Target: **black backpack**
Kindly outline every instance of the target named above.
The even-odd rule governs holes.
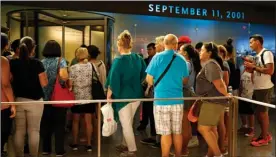
[[[274,85],[276,84],[276,76],[275,73],[276,75],[275,70],[276,66],[275,65],[276,59],[274,55],[274,72],[272,76],[271,75],[271,80]],[[264,58],[262,57],[264,57],[264,53],[267,51],[270,51],[268,50],[264,50],[262,54],[261,55],[261,61],[265,68]]]

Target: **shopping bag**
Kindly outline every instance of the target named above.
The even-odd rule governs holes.
[[[117,123],[114,118],[114,111],[111,104],[108,103],[102,107],[101,106],[101,110],[103,115],[104,123],[102,127],[102,135],[106,137],[107,137],[113,134],[117,131]]]

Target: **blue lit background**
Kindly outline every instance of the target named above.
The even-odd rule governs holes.
[[[114,29],[114,38],[116,39],[119,34],[124,30],[129,30],[132,35],[134,39],[134,46],[133,51],[135,52],[146,53],[146,45],[151,42],[154,42],[155,37],[169,33],[172,33],[178,36],[184,35],[188,35],[192,40],[193,45],[200,41],[206,42],[210,41],[214,41],[218,44],[225,44],[228,37],[232,37],[234,40],[233,44],[238,54],[244,54],[247,52],[252,53],[249,47],[249,36],[257,33],[263,35],[264,39],[264,47],[270,50],[275,54],[275,26],[271,25],[241,23],[218,21],[178,18],[155,16],[133,15],[127,14],[107,13],[115,18]],[[113,50],[117,51],[115,43]]]

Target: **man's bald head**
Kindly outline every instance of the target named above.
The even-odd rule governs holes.
[[[169,34],[165,36],[164,43],[165,49],[170,50],[171,49],[176,50],[177,48],[178,42],[178,38],[173,34]]]

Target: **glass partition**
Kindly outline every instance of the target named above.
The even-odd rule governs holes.
[[[37,46],[36,55],[37,58],[42,59],[43,57],[42,52],[45,45],[47,41],[52,40],[56,40],[60,45],[62,49],[63,55],[69,63],[75,56],[75,50],[83,44],[88,45],[92,44],[98,46],[101,52],[102,52],[98,58],[106,62],[106,56],[111,56],[106,54],[106,43],[112,44],[111,41],[106,42],[105,40],[112,40],[110,38],[106,38],[104,28],[107,27],[105,21],[107,15],[91,12],[74,11],[54,10],[27,9],[25,10],[21,10],[9,12],[7,15],[9,23],[10,33],[10,37],[11,41],[21,38],[24,36],[29,36],[33,38],[36,42]],[[114,21],[113,17],[108,17],[109,21]],[[107,29],[113,29],[113,25],[109,25]],[[110,53],[110,47],[107,52]]]

